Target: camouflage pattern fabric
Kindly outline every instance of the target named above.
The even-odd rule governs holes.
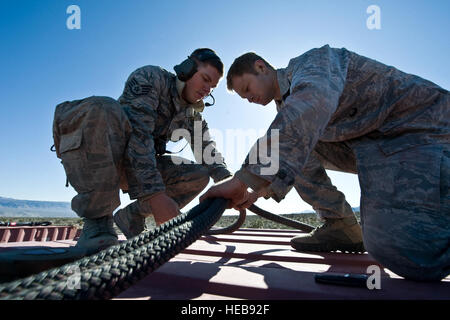
[[[361,215],[364,244],[367,251],[379,262],[401,276],[416,280],[440,280],[450,273],[450,145],[438,143],[421,145],[389,152],[371,139],[361,139],[354,142],[358,162],[361,191]]]
[[[79,216],[92,219],[110,215],[120,203],[119,196],[120,181],[123,170],[123,157],[131,132],[130,123],[122,107],[116,100],[106,97],[90,97],[85,99],[62,103],[58,105],[55,112],[54,129],[55,145],[58,155],[62,160],[68,179],[78,194],[72,199],[72,208]],[[180,208],[184,207],[204,189],[209,181],[209,172],[206,167],[183,158],[174,156],[161,155],[155,157],[158,173],[161,175],[166,194],[177,202]],[[136,201],[129,205],[133,210],[145,215],[151,214],[147,202]]]
[[[277,102],[278,113],[264,138],[270,143],[272,129],[279,129],[279,172],[274,175],[261,175],[262,164],[245,163],[237,175],[257,189],[266,188],[268,195],[280,202],[296,182],[293,178],[302,175],[309,162],[315,162],[315,158],[326,168],[358,173],[361,189],[361,213],[365,247],[377,260],[398,274],[416,280],[439,280],[450,273],[450,215],[449,196],[450,96],[448,91],[431,82],[344,49],[335,49],[328,46],[311,50],[300,56],[291,60],[287,68],[276,70],[283,100]],[[317,199],[326,198],[327,194],[322,194],[320,188],[310,188],[308,197]],[[336,153],[337,145],[348,152]]]
[[[196,110],[198,106],[190,105],[183,100],[177,90],[176,76],[158,67],[148,66],[139,69],[132,73],[126,83],[124,91],[118,102],[110,97],[95,97],[61,103],[56,107],[53,126],[53,133],[57,155],[61,159],[69,181],[78,194],[72,201],[72,208],[79,216],[93,219],[112,214],[113,210],[120,204],[118,188],[129,193],[131,199],[138,199],[141,204],[152,195],[164,191],[182,207],[194,198],[206,185],[211,176],[216,182],[231,175],[226,166],[222,156],[215,148],[215,143],[209,135],[207,123]],[[177,157],[178,162],[161,156],[165,153],[165,147],[170,138],[176,141],[186,137],[194,151],[195,158],[200,164],[195,164],[188,160]],[[203,153],[206,148],[218,160],[214,164],[203,160]],[[185,129],[188,135],[171,137],[175,129]],[[195,149],[194,130],[196,128],[200,145]],[[141,208],[147,213],[147,208]]]
[[[310,155],[307,162],[300,172],[295,175],[294,187],[301,198],[306,202],[311,205],[318,215],[322,218],[332,218],[332,219],[349,217],[354,215],[353,211],[349,203],[345,200],[345,195],[336,188],[332,183],[325,170],[330,169],[342,171],[346,171],[345,166],[348,162],[343,163],[341,155],[344,155],[345,160],[349,160],[347,155],[353,155],[353,153],[346,148],[344,144],[334,143],[325,143],[319,142],[316,147]],[[334,150],[330,153],[328,158],[325,158],[319,153],[323,150]]]
[[[201,165],[176,156],[165,155],[163,156],[157,156],[157,168],[161,175],[166,189],[166,194],[170,197],[177,203],[179,208],[181,209],[189,203],[206,187],[209,182],[209,174],[207,169]],[[137,200],[128,205],[125,209],[131,213],[146,217],[152,214],[147,202]],[[173,164],[179,162],[184,161],[180,164]],[[175,161],[171,158],[179,158]]]
[[[94,97],[63,103],[56,107],[53,126],[53,134],[57,155],[62,161],[68,180],[78,194],[72,200],[72,208],[80,217],[93,219],[112,214],[115,208],[120,204],[119,189],[123,164],[123,154],[132,129],[127,117],[119,103],[114,99],[107,97]]]
[[[163,154],[168,140],[177,141],[183,137],[171,137],[175,129],[184,129],[188,132],[191,139],[187,136],[193,150],[196,161],[205,166],[214,181],[219,181],[232,174],[227,169],[222,156],[215,148],[215,144],[209,136],[207,123],[202,118],[200,113],[191,109],[196,107],[189,104],[183,100],[177,90],[176,76],[159,67],[151,66],[145,66],[134,71],[129,77],[119,101],[123,106],[133,128],[125,154],[125,169],[128,185],[128,191],[131,199],[142,198],[156,193],[165,190],[163,180],[156,166],[156,154]],[[215,163],[209,164],[203,160],[203,152],[206,148],[220,160]],[[201,141],[201,147],[194,149],[195,126],[200,128],[197,141]]]

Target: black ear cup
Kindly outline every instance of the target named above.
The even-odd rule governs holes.
[[[178,65],[175,66],[174,69],[177,75],[178,79],[184,82],[190,79],[197,71],[197,66],[196,62],[192,59],[188,57],[188,58]]]
[[[178,65],[175,66],[174,69],[177,75],[178,79],[184,82],[190,79],[197,71],[197,63],[189,56],[188,58]],[[192,53],[192,57],[193,56],[200,61],[205,61],[211,59],[218,59],[220,62],[220,58],[216,55],[214,51],[210,49],[198,49]]]

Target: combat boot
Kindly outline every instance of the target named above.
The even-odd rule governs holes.
[[[85,250],[88,255],[92,254],[107,248],[107,247],[118,244],[118,237],[114,229],[113,224],[113,220],[112,215],[96,219],[91,219],[83,218],[84,224],[80,237],[77,242],[76,247]]]
[[[125,236],[128,239],[132,238],[148,230],[145,221],[145,217],[141,215],[137,212],[132,212],[132,206],[128,206],[124,208],[119,210],[114,216],[114,221],[120,230]]]
[[[325,219],[325,223],[308,234],[302,234],[291,239],[291,246],[299,251],[326,252],[337,251],[346,252],[363,252],[365,251],[363,243],[361,227],[354,216],[350,217],[337,219]]]

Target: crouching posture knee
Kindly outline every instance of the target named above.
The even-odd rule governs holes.
[[[374,226],[364,225],[364,245],[369,254],[373,256],[382,265],[398,275],[410,280],[421,281],[439,281],[450,274],[450,252],[449,239],[441,236],[438,230],[432,228],[422,227],[417,228],[413,221],[409,221],[406,228],[401,227],[402,223],[392,223],[393,227],[387,229],[385,223],[383,230]]]

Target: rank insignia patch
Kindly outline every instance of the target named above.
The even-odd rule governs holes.
[[[145,95],[149,93],[151,89],[151,85],[147,85],[139,84],[134,78],[130,80],[129,84],[129,88],[131,92],[135,95]]]

